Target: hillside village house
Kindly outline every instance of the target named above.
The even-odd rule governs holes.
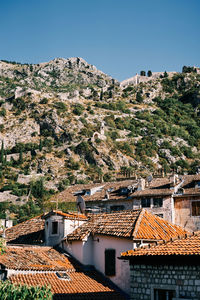
[[[175,175],[169,178],[156,178],[149,182],[144,182],[140,189],[131,194],[133,203],[133,209],[142,207],[155,214],[165,219],[190,231],[200,230],[200,174],[195,175],[185,175],[181,176]]]
[[[137,180],[123,180],[125,181],[114,182],[110,182],[91,184],[83,184],[71,186],[62,192],[53,197],[53,198],[59,202],[65,202],[76,203],[76,195],[81,192],[85,192],[84,198],[87,209],[92,209],[98,212],[111,212],[123,210],[132,209],[132,200],[131,202],[132,197],[129,197],[130,193],[136,188],[137,184]]]
[[[148,177],[147,180],[143,179],[133,180],[127,180],[119,182],[112,182],[99,184],[79,185],[72,186],[57,195],[56,199],[61,202],[76,202],[76,193],[85,191],[84,199],[86,204],[86,208],[98,212],[109,212],[120,211],[130,209],[137,209],[144,208],[152,213],[161,217],[168,221],[181,226],[190,231],[200,230],[200,174],[192,175],[185,175],[179,176],[175,174],[171,177],[157,178]]]
[[[55,244],[53,238],[55,234],[55,240],[62,248],[73,256],[82,264],[88,268],[93,267],[107,277],[122,290],[128,294],[130,293],[129,274],[129,267],[126,261],[121,261],[117,259],[121,252],[134,248],[139,247],[144,244],[155,243],[155,241],[168,240],[172,237],[176,237],[185,233],[186,232],[179,227],[171,224],[164,220],[145,211],[146,210],[133,210],[108,214],[104,213],[102,214],[90,215],[88,220],[82,222],[79,227],[75,228],[66,234],[63,239],[63,235],[67,232],[63,225],[65,222],[65,214],[55,211],[44,216],[45,222],[45,231],[46,231],[47,227],[53,228],[50,224],[54,223],[56,214],[58,214],[57,234],[53,231],[48,231],[49,235],[45,232],[46,244],[50,246]]]
[[[130,281],[131,289],[131,293],[130,298],[133,300],[140,300],[144,299],[149,300],[190,300],[188,299],[196,300],[200,300],[200,231],[198,233],[165,243],[161,243],[155,246],[140,248],[141,249],[132,250],[122,253],[121,258],[129,261],[130,263],[131,283]]]
[[[63,238],[74,231],[77,227],[81,226],[83,223],[87,221],[87,217],[85,215],[81,214],[69,213],[65,213],[61,211],[51,211],[42,217],[45,221],[45,244],[48,245],[54,246],[60,244],[61,239]]]

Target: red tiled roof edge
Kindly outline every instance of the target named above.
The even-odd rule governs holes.
[[[190,234],[186,234],[182,236],[179,236],[175,238],[171,238],[170,240],[156,241],[152,244],[145,245],[139,248],[129,250],[125,252],[122,252],[120,257],[118,258],[121,259],[125,259],[129,260],[133,257],[137,256],[149,256],[147,253],[142,253],[143,250],[153,250],[153,249],[163,245],[167,245],[173,242],[180,240],[185,240],[192,237],[193,236],[198,236],[198,232],[194,232]],[[150,257],[151,256],[158,256],[158,254],[152,255],[151,253]],[[161,256],[165,256],[162,253]],[[139,253],[138,255],[138,252],[141,252],[141,254]],[[195,255],[200,255],[200,253],[198,254]],[[166,254],[165,254],[166,257],[168,255]]]
[[[133,234],[132,235],[133,240],[136,236],[140,226],[143,216],[145,212],[145,209],[141,209],[140,213],[136,221],[136,222]]]

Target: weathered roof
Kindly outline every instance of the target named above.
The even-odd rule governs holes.
[[[125,300],[125,298],[109,284],[107,280],[94,271],[88,272],[72,272],[68,274],[70,280],[59,279],[56,273],[46,273],[30,274],[26,274],[12,275],[9,279],[12,283],[19,284],[25,284],[31,286],[51,286],[51,290],[54,295],[53,299],[65,299],[78,300],[76,299],[85,300],[94,300],[92,299],[101,300],[106,300],[104,299],[113,300]]]
[[[8,269],[21,270],[47,270],[64,271],[73,270],[74,268],[69,259],[52,248],[51,247],[35,246],[6,246],[6,252],[2,255],[0,255],[0,263]]]
[[[166,221],[159,217],[154,215],[143,209],[137,210],[132,210],[113,213],[107,214],[105,213],[92,216],[90,219],[67,236],[67,241],[81,240],[88,236],[90,233],[106,235],[137,240],[145,239],[146,240],[168,240],[173,237],[187,233],[181,227],[174,225]]]
[[[163,243],[159,243],[159,245],[153,246],[151,246],[148,248],[145,247],[127,251],[122,253],[121,256],[126,257],[144,256],[174,256],[183,256],[181,255],[188,256],[199,256],[200,254],[200,231],[192,235],[186,235],[181,238]]]
[[[74,260],[71,256],[62,254],[50,247],[36,246],[26,246],[22,247],[16,246],[8,246],[5,253],[0,256],[0,263],[7,269],[17,270],[15,271],[17,272],[7,278],[13,283],[18,284],[26,284],[30,286],[51,286],[51,290],[54,295],[54,299],[107,299],[112,300],[116,299],[120,300],[124,299],[118,291],[101,275],[97,271],[84,272],[81,265]]]
[[[130,186],[136,184],[136,180],[126,180],[122,181],[112,182],[107,182],[99,184],[79,184],[72,186],[69,187],[65,190],[52,197],[52,198],[56,199],[61,202],[74,202],[76,201],[76,197],[74,194],[80,191],[87,190],[94,188],[101,188],[96,192],[92,195],[85,195],[84,198],[85,201],[96,201],[101,200],[105,198],[106,190],[112,189],[112,190],[109,194],[110,198],[109,199],[123,198],[123,199],[127,196],[125,195],[121,195],[117,193],[121,188]]]
[[[171,178],[166,177],[164,178],[155,178],[150,182],[148,186],[143,189],[145,190],[138,190],[134,192],[131,196],[134,198],[135,197],[159,196],[166,196],[174,194],[175,196],[179,196],[175,194],[174,193],[174,189],[172,186],[170,189]],[[181,186],[183,190],[183,195],[200,195],[200,190],[199,188],[195,188],[195,183],[196,181],[200,181],[200,174],[195,174],[197,175],[187,175],[179,176],[178,179],[179,183],[183,182]]]
[[[55,210],[46,214],[40,215],[23,222],[11,227],[6,229],[5,231],[5,235],[7,243],[12,244],[22,244],[35,245],[39,245],[44,243],[44,230],[45,218],[51,215],[57,214],[62,216],[67,219],[87,220],[87,217],[85,215],[71,212],[64,213],[64,212]]]
[[[61,211],[57,210],[53,210],[48,213],[44,215],[43,214],[43,219],[45,219],[49,217],[50,216],[54,215],[58,215],[62,216],[66,219],[72,219],[83,220],[87,220],[87,217],[84,215],[79,213],[73,212],[69,212],[65,213]]]
[[[44,241],[44,220],[42,219],[42,215],[35,217],[26,221],[6,229],[5,232],[6,241],[9,243],[16,244],[42,244]]]

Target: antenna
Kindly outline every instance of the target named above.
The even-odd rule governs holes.
[[[56,198],[56,200],[49,201],[55,203],[56,203],[56,212],[58,209],[58,198]]]
[[[82,196],[85,195],[85,192],[86,191],[82,192],[78,194],[77,193],[77,197],[76,202],[78,211],[79,211],[84,214],[85,212],[85,202]]]

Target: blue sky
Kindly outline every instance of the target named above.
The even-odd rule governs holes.
[[[164,71],[181,71],[183,65],[200,65],[200,0],[72,0],[0,0],[0,59],[12,60],[21,62],[36,63],[48,61],[56,57],[81,57],[104,72],[119,80],[125,79],[134,75],[141,70]]]

